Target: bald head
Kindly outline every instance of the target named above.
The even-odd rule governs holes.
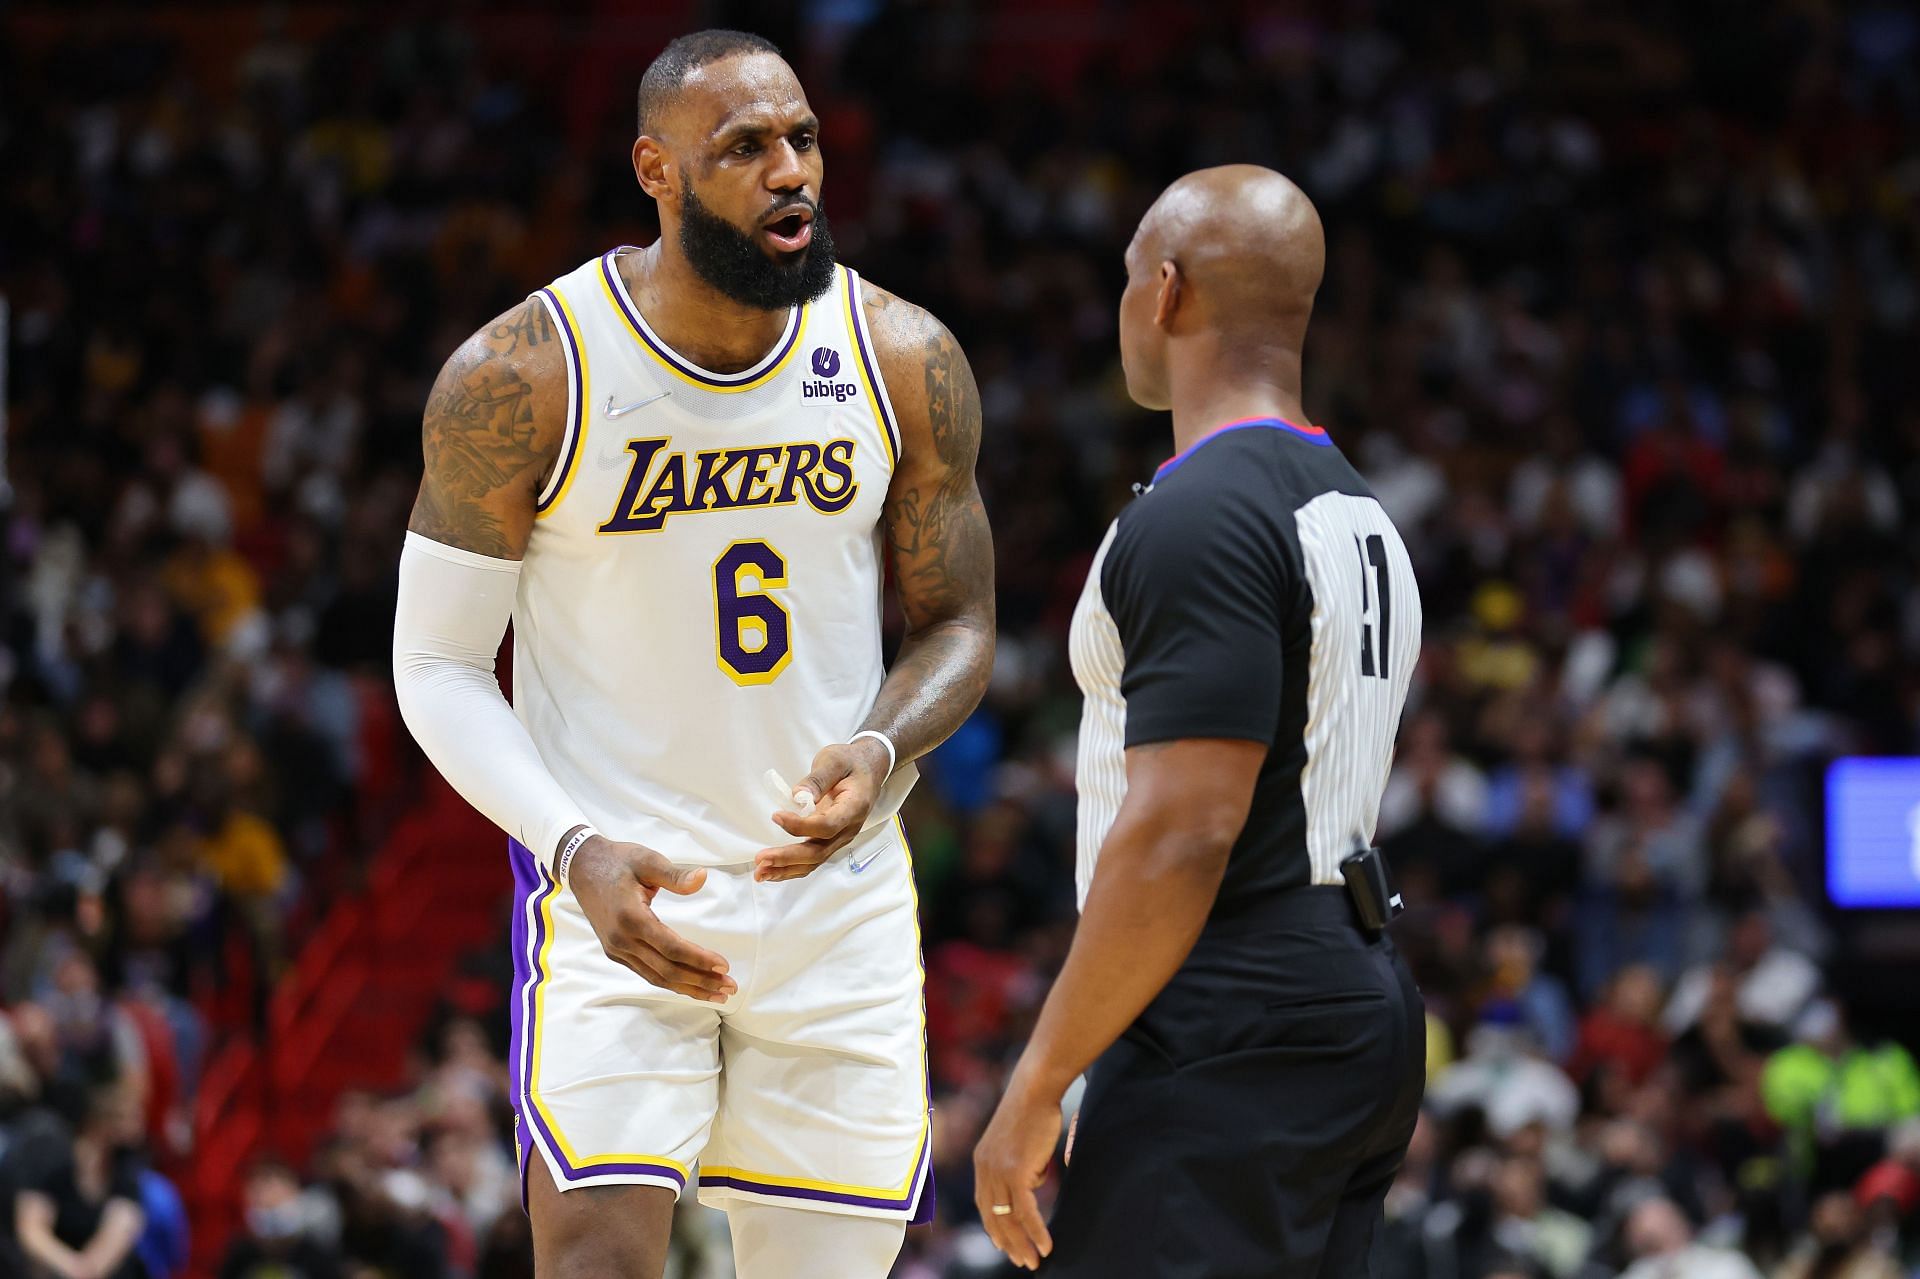
[[[1276,327],[1302,336],[1324,268],[1324,237],[1319,217],[1308,197],[1291,180],[1269,169],[1251,165],[1230,165],[1201,170],[1177,180],[1144,215],[1134,246],[1149,267],[1169,261],[1175,264],[1203,318],[1224,335],[1272,333]]]
[[[1282,175],[1256,165],[1229,165],[1199,171],[1174,182],[1147,211],[1127,252],[1128,286],[1120,307],[1121,348],[1130,394],[1146,408],[1170,407],[1177,383],[1219,385],[1223,378],[1252,379],[1297,401],[1306,327],[1324,266],[1324,239],[1319,217],[1304,192]]]

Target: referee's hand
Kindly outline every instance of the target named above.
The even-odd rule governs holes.
[[[1017,1079],[1000,1103],[974,1152],[976,1205],[991,1240],[1015,1265],[1035,1271],[1052,1249],[1051,1238],[1040,1212],[1035,1192],[1045,1181],[1047,1167],[1060,1132],[1059,1098],[1049,1101],[1020,1086]]]
[[[680,867],[652,849],[595,835],[580,846],[567,871],[568,884],[609,959],[624,965],[653,985],[707,1002],[722,1003],[738,989],[722,956],[690,943],[665,925],[650,908],[660,889],[682,896],[695,892],[705,883],[705,869]]]

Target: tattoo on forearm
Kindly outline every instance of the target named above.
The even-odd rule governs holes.
[[[535,485],[544,460],[538,445],[533,406],[533,388],[506,357],[516,350],[551,338],[544,306],[530,300],[507,320],[492,327],[483,343],[469,343],[442,372],[427,405],[422,432],[426,472],[408,528],[436,540],[495,557],[510,557],[516,552],[487,499],[512,485]]]

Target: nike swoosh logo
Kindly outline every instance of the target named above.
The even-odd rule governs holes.
[[[672,393],[669,389],[660,392],[623,406],[616,407],[611,394],[608,398],[605,409],[605,416],[610,419],[615,419],[667,397]]]

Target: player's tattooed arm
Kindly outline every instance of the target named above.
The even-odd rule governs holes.
[[[865,303],[873,344],[897,419],[903,445],[884,505],[887,542],[908,631],[861,730],[878,730],[894,745],[897,764],[913,760],[941,743],[974,711],[987,687],[994,655],[994,560],[990,530],[974,475],[981,437],[981,404],[972,371],[950,332],[924,311],[869,286]],[[798,879],[816,868],[858,836],[887,773],[888,749],[869,736],[823,748],[794,792],[814,800],[810,811],[777,811],[772,819],[797,841],[756,854],[756,880]]]
[[[972,713],[986,691],[994,655],[994,555],[990,528],[975,476],[982,426],[980,399],[972,368],[950,332],[927,312],[868,285],[864,291],[870,329],[902,437],[902,449],[884,509],[889,549],[907,628],[900,652],[863,727],[887,734],[902,763],[937,747]]]
[[[547,308],[535,297],[504,314],[467,340],[444,365],[431,392],[423,419],[424,474],[408,528],[432,540],[496,558],[521,559],[531,531],[538,492],[553,464],[563,435],[568,401],[564,358]]]

